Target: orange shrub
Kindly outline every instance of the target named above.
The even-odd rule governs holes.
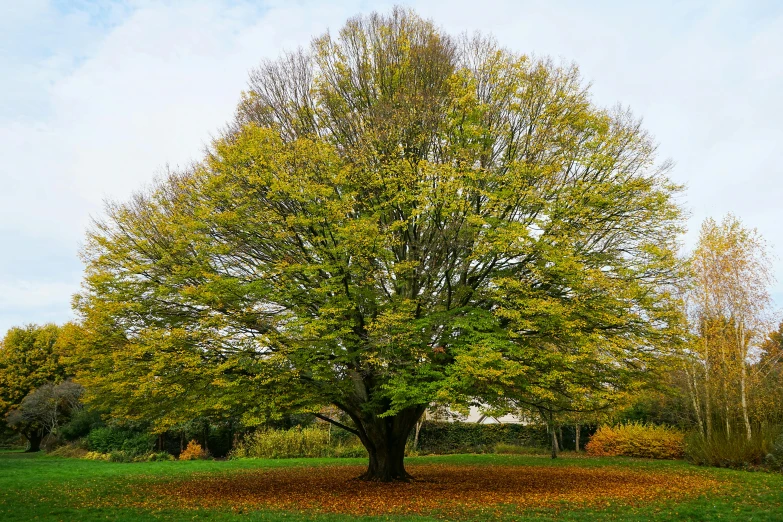
[[[594,456],[623,456],[660,459],[678,459],[684,457],[684,433],[674,428],[663,426],[647,425],[639,423],[629,423],[624,425],[612,426],[601,426],[591,438],[585,448],[588,454]]]
[[[188,444],[186,448],[180,455],[178,460],[196,460],[206,458],[206,453],[203,449],[201,445],[196,442],[195,440],[191,440]]]

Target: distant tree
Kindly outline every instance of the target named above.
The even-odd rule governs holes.
[[[752,428],[749,399],[756,376],[750,372],[756,368],[753,363],[769,328],[771,299],[769,290],[773,280],[770,261],[764,240],[755,229],[746,229],[738,218],[728,215],[720,224],[709,218],[703,223],[698,244],[691,261],[693,276],[689,299],[690,313],[695,339],[691,353],[691,363],[687,368],[693,406],[703,433],[709,438],[712,434],[714,420],[720,420],[722,429],[730,436],[737,412],[747,440],[752,438]]]
[[[81,408],[81,399],[84,390],[82,386],[71,381],[64,381],[57,385],[48,383],[29,393],[21,402],[19,406],[8,413],[7,421],[10,426],[20,432],[29,442],[28,452],[34,452],[39,451],[42,440],[48,434],[56,434],[60,426],[75,412]]]
[[[12,410],[19,407],[23,399],[32,391],[48,383],[57,383],[65,379],[67,374],[66,368],[61,359],[57,344],[60,328],[52,323],[42,326],[32,325],[11,328],[0,342],[0,417],[4,418]]]
[[[752,397],[752,410],[757,418],[761,418],[777,424],[783,424],[783,322],[776,329],[771,331],[761,345],[762,352],[753,365],[751,373],[754,377],[754,382],[756,389]]]
[[[512,53],[484,36],[453,38],[407,10],[396,9],[390,14],[352,18],[337,35],[317,37],[310,49],[290,53],[255,70],[230,132],[216,141],[207,158],[191,171],[175,174],[125,204],[113,204],[88,236],[86,289],[77,301],[84,328],[85,385],[132,416],[148,416],[161,425],[177,423],[182,415],[241,410],[248,424],[285,412],[312,412],[358,435],[371,459],[364,478],[383,481],[408,479],[402,460],[407,437],[429,404],[502,403],[507,396],[527,403],[567,401],[570,395],[594,395],[625,386],[669,345],[680,316],[669,287],[677,276],[676,239],[682,223],[665,163],[656,163],[654,142],[627,110],[595,107],[576,67]],[[328,403],[349,415],[346,424],[318,413]]]

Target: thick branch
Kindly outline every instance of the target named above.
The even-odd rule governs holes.
[[[356,435],[356,436],[360,436],[359,432],[355,429],[349,427],[337,421],[326,416],[322,415],[318,413],[315,413],[314,416],[320,419],[330,423],[347,431]]]

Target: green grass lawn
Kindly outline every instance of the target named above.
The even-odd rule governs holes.
[[[326,514],[315,511],[279,511],[257,508],[232,511],[232,506],[196,509],[179,504],[174,496],[164,503],[152,501],[148,507],[133,507],[122,501],[131,490],[136,497],[152,490],[150,486],[187,481],[193,477],[196,490],[202,478],[225,478],[277,468],[311,468],[307,473],[317,474],[322,466],[363,465],[363,459],[312,459],[120,463],[58,458],[12,452],[0,452],[0,521],[52,520],[237,520],[292,521],[311,520],[326,521],[349,520],[437,520],[457,518],[461,520],[543,520],[555,518],[559,520],[783,520],[783,475],[763,472],[747,472],[695,467],[683,462],[654,461],[614,458],[563,458],[553,461],[542,457],[495,455],[463,455],[408,458],[409,471],[415,476],[417,467],[436,464],[471,467],[491,466],[566,467],[570,470],[620,469],[653,474],[696,474],[718,480],[721,485],[718,491],[676,501],[664,498],[652,503],[636,505],[620,502],[592,508],[566,503],[555,507],[523,507],[507,504],[495,506],[488,511],[453,513],[435,511],[424,515],[351,516],[343,514]]]

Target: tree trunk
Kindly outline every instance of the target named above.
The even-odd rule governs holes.
[[[743,418],[746,430],[746,437],[749,442],[752,438],[752,430],[749,418],[747,402],[746,395],[746,371],[745,364],[743,361],[741,371],[741,379],[740,383],[741,391],[741,401]]]
[[[411,432],[424,410],[424,406],[405,409],[394,416],[380,418],[373,415],[360,416],[352,412],[347,412],[357,426],[357,434],[368,452],[369,456],[369,463],[367,471],[358,478],[364,480],[381,482],[408,481],[412,478],[406,471],[404,465],[404,457],[407,440]]]
[[[25,434],[23,434],[28,441],[28,447],[25,451],[26,453],[39,452],[41,449],[41,443],[43,439],[43,430],[35,430]]]
[[[580,425],[576,423],[575,428],[575,452],[579,453],[580,449]]]
[[[747,376],[746,363],[747,354],[745,336],[744,324],[740,322],[739,333],[739,355],[741,368],[740,377],[741,402],[743,418],[746,430],[746,437],[749,442],[752,438],[752,431],[749,419],[747,400],[746,382]]]
[[[725,410],[725,427],[727,439],[731,439],[731,426],[730,421],[731,411],[728,404],[727,400],[726,399]]]
[[[367,471],[359,477],[364,480],[381,482],[408,481],[412,478],[405,470],[404,463],[405,441],[395,441],[397,442],[387,445],[380,444],[376,447],[368,448],[369,456],[369,463]]]
[[[555,460],[558,456],[559,449],[558,445],[557,434],[556,428],[552,425],[550,429],[551,433],[551,443],[552,449],[551,458]]]
[[[692,401],[692,404],[701,436],[705,439],[707,438],[707,434],[704,423],[702,419],[702,411],[698,393],[698,387],[696,381],[696,374],[695,369],[693,374],[688,370],[687,363],[684,368],[686,375],[686,380]]]
[[[722,378],[723,390],[723,402],[725,418],[725,427],[727,439],[731,439],[731,417],[732,409],[730,405],[727,374],[729,366],[727,361],[725,339],[722,339],[720,344],[721,348],[721,355],[723,379]],[[725,338],[725,334],[721,336]]]
[[[423,420],[420,420],[416,422],[415,427],[415,433],[413,446],[413,450],[416,451],[418,450],[418,446],[420,430],[423,424]]]
[[[706,360],[705,367],[705,383],[704,387],[705,391],[705,412],[706,434],[706,439],[711,441],[713,432],[713,426],[711,390],[711,369],[709,360]],[[708,355],[704,356],[708,358]]]

